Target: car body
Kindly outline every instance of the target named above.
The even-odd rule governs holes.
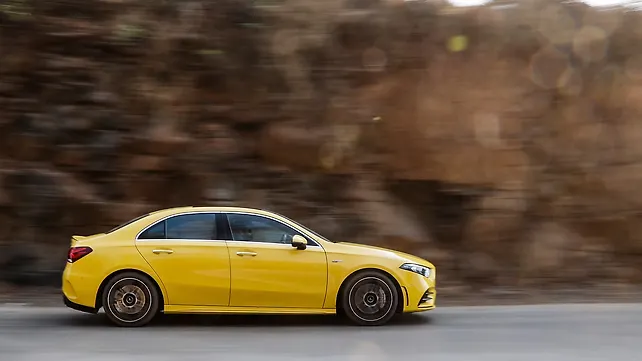
[[[134,219],[108,232],[89,236],[73,236],[63,277],[64,304],[77,310],[96,313],[102,307],[113,322],[121,326],[141,326],[149,322],[158,312],[173,313],[329,314],[342,313],[359,325],[378,325],[386,323],[396,314],[432,310],[435,306],[435,266],[428,261],[408,254],[366,245],[330,241],[304,226],[279,214],[257,209],[230,207],[194,207],[190,206],[156,211]]]

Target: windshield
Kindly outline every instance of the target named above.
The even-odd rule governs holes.
[[[107,234],[111,233],[120,229],[130,224],[143,218],[148,216],[151,213],[148,213],[141,216],[135,218],[116,227],[112,229],[105,233]]]

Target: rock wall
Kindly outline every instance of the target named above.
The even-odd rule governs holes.
[[[262,1],[6,0],[0,6],[0,279],[17,284],[57,284],[71,234],[94,234],[148,211],[169,206],[234,204],[271,209],[297,219],[330,237],[391,247],[430,258],[440,267],[442,282],[494,286],[542,287],[553,284],[589,285],[601,282],[640,282],[642,179],[642,62],[640,14],[621,10],[595,10],[581,4],[543,0],[499,1],[480,8],[457,9],[440,2],[266,0]]]

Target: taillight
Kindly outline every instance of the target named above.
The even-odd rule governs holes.
[[[92,248],[88,247],[73,247],[69,249],[67,262],[69,263],[73,263],[77,261],[87,255],[93,251]]]

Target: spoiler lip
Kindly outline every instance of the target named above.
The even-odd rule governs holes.
[[[103,233],[99,233],[97,234],[85,236],[77,235],[72,235],[71,238],[71,242],[70,242],[72,247],[79,243],[81,241],[96,238],[106,235]]]
[[[87,236],[73,235],[71,237],[71,246],[73,246],[83,239],[87,238]]]

